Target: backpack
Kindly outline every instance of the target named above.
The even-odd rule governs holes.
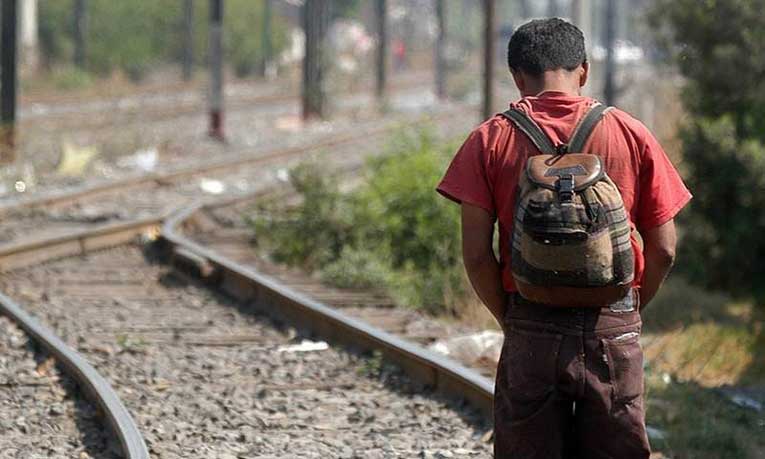
[[[594,128],[610,108],[597,102],[579,122],[567,144],[555,146],[533,119],[520,110],[512,109],[502,114],[527,136],[542,154],[531,156],[519,180],[515,207],[514,228],[511,236],[512,272],[520,296],[532,302],[564,307],[603,307],[622,299],[629,293],[634,277],[634,257],[630,239],[631,229],[619,190],[606,173],[600,157],[594,154],[583,153],[584,147]]]

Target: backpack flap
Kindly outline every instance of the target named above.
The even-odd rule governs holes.
[[[528,179],[537,186],[549,189],[558,192],[562,191],[569,192],[566,188],[571,187],[573,191],[578,192],[590,186],[603,178],[604,171],[600,157],[590,154],[570,153],[563,155],[537,155],[529,158],[526,171]]]

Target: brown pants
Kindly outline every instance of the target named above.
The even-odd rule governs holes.
[[[510,302],[505,318],[506,336],[498,368],[495,393],[495,459],[567,458],[590,459],[609,458],[628,459],[649,458],[650,448],[646,434],[643,398],[643,354],[638,340],[642,321],[637,310],[637,295],[631,295],[609,308],[595,309],[552,308],[530,303],[515,295]]]

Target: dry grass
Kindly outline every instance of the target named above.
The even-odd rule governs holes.
[[[673,278],[644,313],[644,329],[648,415],[648,424],[665,432],[666,439],[652,441],[655,448],[670,458],[765,458],[765,413],[735,405],[720,392],[721,387],[746,387],[765,394],[765,337],[763,333],[763,311],[751,303],[735,302],[725,295],[708,292]]]

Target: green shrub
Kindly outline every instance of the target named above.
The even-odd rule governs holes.
[[[682,268],[696,283],[726,290],[738,297],[750,295],[765,299],[765,285],[761,282],[765,277],[765,241],[762,236],[765,232],[765,196],[762,192],[765,188],[765,145],[755,138],[738,138],[732,117],[726,116],[718,119],[695,118],[682,132],[684,151],[688,169],[687,182],[695,196],[690,212],[680,220],[686,229],[681,247]]]
[[[684,92],[684,104],[691,116],[681,134],[687,181],[695,197],[688,212],[681,216],[685,234],[681,242],[681,261],[679,268],[687,272],[695,282],[708,288],[724,289],[736,297],[755,297],[765,303],[765,286],[761,283],[765,275],[765,237],[765,197],[762,192],[765,186],[765,78],[765,16],[762,12],[765,3],[761,0],[723,0],[700,2],[692,0],[660,0],[655,3],[652,19],[656,31],[687,82]]]
[[[140,80],[153,67],[161,63],[180,61],[183,48],[183,2],[179,0],[147,0],[135,1],[89,0],[87,4],[87,36],[86,65],[88,70],[100,75],[106,75],[116,70],[122,71],[133,80]],[[224,42],[226,58],[239,76],[253,73],[261,59],[263,1],[226,0],[224,10]],[[41,2],[40,7],[40,34],[43,59],[51,66],[70,63],[73,53],[72,30],[73,1],[62,1]],[[196,62],[201,64],[206,60],[208,44],[208,6],[206,1],[196,0],[194,7],[194,21]],[[277,15],[273,15],[271,43],[276,54],[287,44],[286,24]]]
[[[80,89],[91,85],[93,80],[90,74],[84,71],[71,66],[67,66],[59,69],[55,69],[52,74],[52,80],[55,87],[59,89],[67,90]]]
[[[457,207],[436,195],[434,188],[455,148],[455,144],[438,144],[427,130],[399,132],[385,154],[369,162],[366,175],[367,181],[352,193],[343,194],[338,191],[337,181],[315,164],[304,165],[294,170],[291,176],[292,184],[302,199],[299,205],[286,210],[267,206],[252,220],[258,242],[267,247],[275,260],[317,271],[328,281],[344,287],[379,287],[400,303],[436,313],[454,312],[457,299],[464,293],[464,278],[460,255],[459,212]]]
[[[263,52],[263,41],[262,26],[265,1],[237,0],[226,0],[225,30],[224,35],[225,39],[226,55],[235,72],[239,76],[251,75],[257,71],[259,63],[264,59]],[[287,44],[287,27],[276,14],[272,13],[273,20],[271,41],[273,49],[278,51],[285,48]]]
[[[339,192],[336,181],[328,174],[324,173],[319,166],[310,162],[299,166],[291,171],[290,180],[291,185],[302,199],[301,204],[292,208],[277,211],[274,207],[262,207],[258,215],[251,219],[256,235],[256,241],[266,242],[271,250],[271,254],[276,261],[295,266],[301,266],[309,270],[315,270],[338,260],[343,248],[351,244],[353,226],[352,203]]]

